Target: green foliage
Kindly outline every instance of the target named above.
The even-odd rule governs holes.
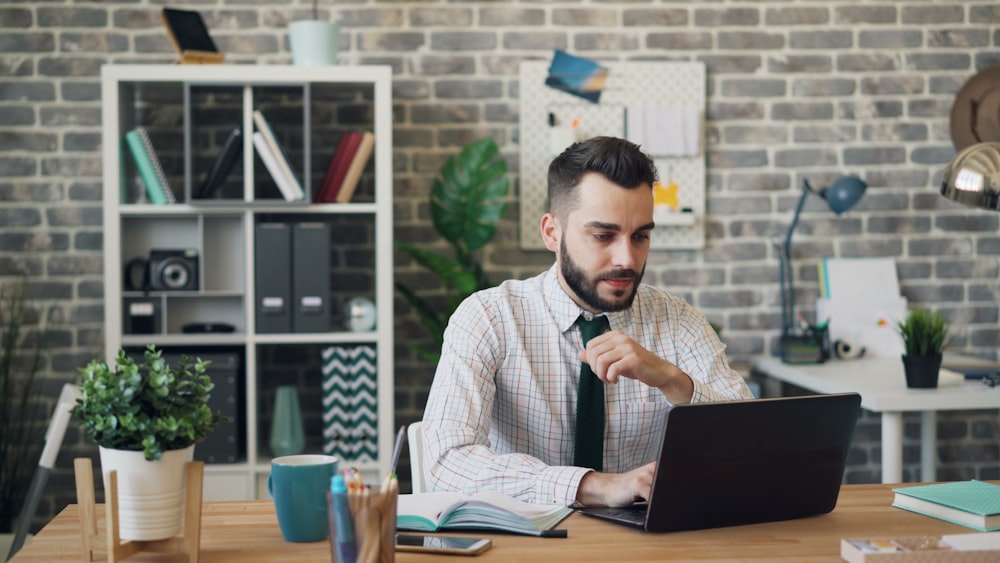
[[[183,356],[175,369],[162,358],[162,352],[150,344],[144,354],[144,361],[138,364],[121,349],[117,355],[115,369],[96,359],[78,370],[83,377],[80,387],[83,396],[71,413],[82,422],[87,436],[98,445],[107,448],[143,452],[147,460],[159,460],[164,451],[182,449],[203,440],[216,424],[226,419],[219,411],[213,412],[207,404],[214,385],[205,371],[210,362]]]
[[[398,291],[417,312],[433,340],[433,348],[410,347],[424,358],[435,362],[439,357],[445,327],[449,318],[461,301],[476,291],[492,286],[474,255],[475,251],[484,247],[493,237],[508,205],[505,200],[509,192],[506,161],[499,157],[499,150],[493,139],[488,137],[468,144],[456,155],[449,157],[439,170],[430,195],[431,214],[435,229],[452,247],[451,257],[420,248],[411,244],[397,241],[397,248],[412,257],[417,263],[433,272],[441,281],[446,294],[446,306],[442,309],[436,308],[416,292],[400,283],[395,284]]]
[[[17,511],[23,504],[42,449],[44,426],[39,423],[43,416],[42,404],[39,400],[41,394],[36,377],[42,369],[49,331],[44,327],[37,331],[35,338],[25,338],[32,313],[27,304],[27,282],[22,278],[17,284],[0,289],[0,533],[12,532]]]
[[[927,356],[941,354],[947,344],[949,327],[943,317],[939,314],[920,308],[915,308],[910,311],[905,319],[897,323],[897,328],[903,340],[906,355],[915,356]]]

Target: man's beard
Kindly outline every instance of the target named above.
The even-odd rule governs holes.
[[[564,237],[560,243],[561,256],[560,263],[561,273],[567,285],[585,304],[595,310],[605,312],[611,312],[623,310],[630,308],[636,295],[639,283],[644,273],[645,265],[643,265],[643,270],[637,274],[633,269],[617,269],[598,275],[593,279],[588,279],[587,274],[574,263],[567,250]],[[614,292],[617,300],[607,300],[599,296],[597,286],[600,281],[609,278],[632,278],[631,292],[626,295],[626,290],[618,290]]]

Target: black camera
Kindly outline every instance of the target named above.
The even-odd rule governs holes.
[[[198,253],[196,249],[151,249],[148,263],[148,271],[149,289],[163,291],[191,291],[199,289],[198,263]]]

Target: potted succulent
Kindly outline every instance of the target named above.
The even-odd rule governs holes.
[[[439,358],[445,327],[449,318],[461,301],[474,292],[492,286],[474,254],[492,239],[507,208],[506,197],[509,191],[509,181],[506,177],[507,164],[499,155],[499,150],[492,138],[487,137],[468,144],[456,155],[449,157],[439,170],[430,195],[430,205],[433,224],[439,235],[452,246],[452,256],[441,255],[413,244],[397,241],[397,248],[409,255],[418,263],[436,274],[447,294],[447,301],[444,307],[435,306],[408,287],[397,282],[396,289],[417,312],[434,341],[432,349],[410,346],[425,358],[434,362]]]
[[[193,448],[225,417],[218,411],[213,412],[208,403],[213,384],[205,371],[210,362],[183,356],[176,367],[169,365],[154,345],[145,349],[143,361],[137,362],[123,350],[119,351],[114,368],[96,359],[78,370],[83,375],[80,384],[81,398],[72,413],[82,424],[88,438],[99,446],[106,491],[109,471],[117,471],[121,538],[127,540],[156,540],[176,536],[182,524],[184,489],[184,464],[193,459]]]
[[[936,388],[944,349],[948,342],[948,324],[940,314],[920,308],[913,308],[903,320],[896,324],[904,345],[904,353],[902,357],[907,386],[913,388]]]
[[[336,64],[339,44],[340,24],[336,21],[331,22],[320,19],[318,5],[318,0],[312,0],[312,19],[294,21],[289,24],[289,44],[292,54],[294,64],[298,66],[319,66]]]

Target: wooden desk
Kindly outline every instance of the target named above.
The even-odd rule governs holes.
[[[902,416],[904,412],[921,412],[921,481],[927,482],[936,481],[936,412],[950,410],[996,409],[1000,406],[1000,387],[991,389],[977,384],[944,386],[933,389],[907,389],[901,360],[897,358],[864,358],[846,361],[830,360],[823,364],[785,364],[778,358],[768,356],[758,358],[754,363],[754,369],[774,380],[786,382],[817,393],[858,392],[862,398],[862,408],[880,414],[882,435],[882,483],[902,483],[903,429]],[[993,365],[981,360],[945,354],[944,367],[962,365],[975,367]],[[767,395],[774,394],[769,388]]]
[[[895,537],[971,533],[967,528],[891,507],[892,493],[890,485],[843,485],[837,508],[829,514],[797,520],[687,532],[650,534],[575,514],[562,523],[570,536],[565,539],[482,533],[461,535],[485,536],[493,539],[494,547],[473,561],[510,561],[551,563],[555,561],[597,561],[732,560],[839,561],[840,538]],[[202,521],[201,560],[207,562],[264,562],[330,561],[328,543],[294,544],[282,540],[271,501],[205,502]],[[81,561],[82,554],[77,506],[71,504],[34,537],[12,561],[16,563],[72,561]],[[395,560],[402,563],[429,563],[436,560],[433,555],[398,553]],[[166,561],[162,555],[140,554],[127,561]],[[103,532],[103,517],[98,528]]]

